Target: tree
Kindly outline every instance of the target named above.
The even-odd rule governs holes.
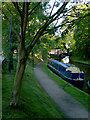
[[[53,34],[50,34],[49,36],[48,32],[47,34],[43,35],[38,41],[36,44],[33,49],[34,55],[37,55],[38,58],[42,60],[45,60],[48,56],[48,51],[49,51],[55,46],[55,42],[56,36],[55,38]]]
[[[86,4],[81,4],[75,5],[73,9],[71,9],[69,16],[67,16],[65,20],[62,23],[62,24],[67,23],[67,20],[69,24],[67,24],[63,27],[64,31],[62,33],[62,37],[66,42],[66,44],[69,40],[71,43],[71,48],[73,49],[73,53],[78,56],[83,58],[83,56],[87,58],[89,58],[90,54],[89,54],[90,52],[88,34],[88,18],[89,16],[88,11],[89,7],[88,9],[88,3]],[[71,22],[71,23],[69,22],[70,20]]]
[[[17,38],[18,44],[18,61],[17,66],[16,73],[14,81],[14,85],[12,95],[12,99],[10,103],[11,106],[18,106],[20,103],[20,94],[22,82],[22,80],[26,65],[26,61],[27,61],[29,55],[33,48],[40,38],[40,37],[49,32],[49,33],[55,29],[56,29],[62,25],[56,26],[55,25],[51,28],[49,28],[51,23],[52,23],[57,20],[60,19],[60,15],[62,15],[63,11],[68,3],[68,0],[67,2],[63,2],[55,13],[52,13],[53,9],[55,5],[55,2],[51,10],[52,11],[47,13],[49,14],[45,15],[44,16],[45,7],[43,6],[49,6],[48,3],[43,3],[23,2],[24,3],[18,2],[12,2],[12,6],[10,3],[3,3],[2,7],[1,9],[5,19],[6,19],[9,24],[10,24],[10,21],[7,12],[8,10],[10,14],[12,14],[15,19],[19,23],[15,26],[13,23],[11,26]],[[34,21],[39,23],[40,20],[44,21],[41,25],[40,23],[36,29],[33,29],[36,31],[33,31],[33,36],[31,35],[32,31],[30,34],[31,28],[30,28],[34,23]],[[30,40],[27,46],[26,41],[27,31],[29,31],[30,36],[31,34]],[[5,7],[10,6],[10,11]],[[32,20],[32,23],[29,22],[29,20]],[[17,18],[16,14],[17,12],[18,16]],[[66,10],[65,14],[67,12]],[[20,27],[20,28],[18,27],[19,25]],[[41,16],[38,15],[40,14]],[[41,15],[40,13],[41,11]],[[18,28],[20,29],[17,29]]]
[[[78,55],[80,58],[80,56],[82,57],[86,55],[86,58],[89,58],[90,55],[88,54],[90,53],[89,50],[90,52],[88,37],[88,19],[89,15],[88,11],[89,7],[88,9],[88,3],[83,4],[84,3],[80,4],[76,4],[69,12],[70,12],[69,15],[65,16],[65,20],[62,21],[62,24],[65,26],[62,26],[63,31],[61,35],[63,40],[67,42],[65,43],[70,42],[71,49],[72,49],[74,54],[72,55]]]
[[[75,44],[75,50],[74,51],[78,56],[83,58],[83,56],[85,60],[85,58],[89,59],[90,55],[90,46],[89,48],[90,44],[88,36],[88,21],[89,17],[87,15],[86,17],[81,19],[82,20],[78,20],[75,24],[76,24],[76,27],[74,31],[74,38],[76,43]],[[81,13],[83,14],[81,15],[86,14],[88,13],[88,7],[87,7],[84,5],[82,5],[83,9]]]

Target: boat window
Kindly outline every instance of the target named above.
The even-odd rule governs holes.
[[[55,69],[56,68],[56,64],[54,64]]]
[[[60,67],[59,64],[57,69],[59,70]]]
[[[56,64],[56,69],[58,69],[58,64]]]
[[[52,67],[53,65],[55,63],[52,63]]]
[[[59,66],[59,72],[61,70],[61,66]]]
[[[62,70],[62,66],[61,65],[60,70]]]
[[[56,66],[54,62],[53,68],[54,67]]]
[[[61,71],[64,71],[64,69],[61,65]]]

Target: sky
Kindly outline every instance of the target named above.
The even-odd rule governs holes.
[[[80,3],[86,3],[90,1],[88,0],[69,0],[71,1],[67,4],[66,8],[70,9],[71,8],[75,5],[77,1]],[[49,4],[53,7],[55,1],[56,1],[60,2],[60,6],[59,7],[54,7],[53,11],[52,12],[53,15],[58,9],[59,8],[60,8],[61,5],[62,7],[63,1],[67,1],[65,0],[61,1],[63,0],[50,0]],[[60,18],[58,21],[57,25],[59,25],[64,19],[65,18]],[[52,9],[47,10],[50,12],[51,10]],[[56,35],[58,34],[57,32]],[[54,23],[55,23],[55,22],[54,21]],[[61,31],[62,33],[62,30]]]

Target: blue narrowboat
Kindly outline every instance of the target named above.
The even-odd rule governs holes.
[[[65,80],[70,83],[75,85],[79,85],[79,86],[84,84],[84,72],[80,71],[79,68],[74,65],[66,63],[60,62],[56,60],[50,59],[48,59],[48,63],[47,66],[53,71],[60,76]]]

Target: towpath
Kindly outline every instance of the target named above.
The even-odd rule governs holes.
[[[34,70],[35,74],[36,77],[38,82],[47,94],[53,101],[63,114],[66,115],[67,118],[87,118],[88,120],[88,111],[77,101],[71,96],[65,92],[65,91],[60,88],[61,87],[57,85],[47,74],[43,72],[41,68],[41,64],[37,64],[39,65],[35,66]]]

